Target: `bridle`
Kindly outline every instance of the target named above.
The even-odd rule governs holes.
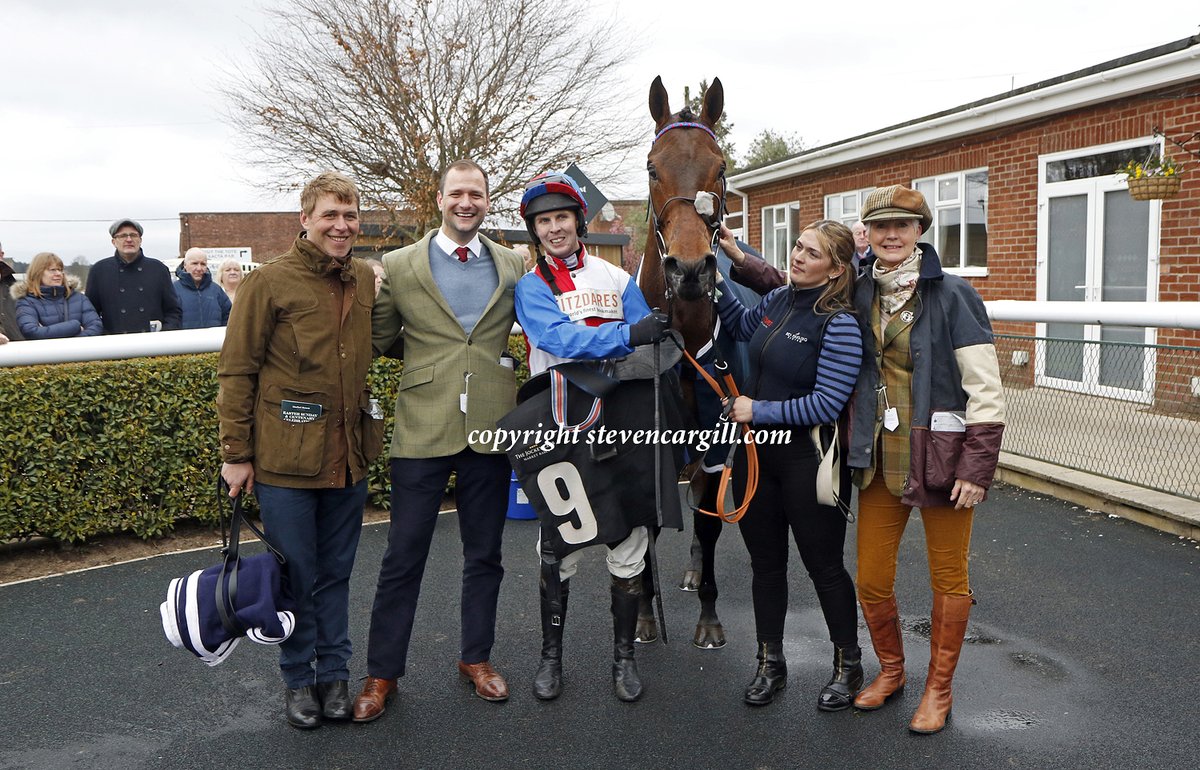
[[[660,227],[663,215],[672,203],[682,201],[690,203],[696,210],[710,231],[710,250],[715,252],[719,233],[719,226],[726,212],[725,201],[727,182],[723,166],[719,176],[720,193],[700,189],[694,197],[682,196],[673,196],[668,198],[656,212],[653,206],[653,201],[648,199],[647,209],[651,222],[651,229],[654,234],[661,256],[665,257],[669,252]],[[699,129],[710,135],[714,142],[718,141],[715,132],[703,123],[691,121],[678,121],[666,125],[656,133],[651,147],[670,130],[681,128],[692,128]],[[667,287],[668,296],[671,290]]]

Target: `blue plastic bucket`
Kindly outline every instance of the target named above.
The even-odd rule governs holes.
[[[537,519],[536,513],[520,486],[514,470],[510,479],[509,501],[507,513],[507,518],[522,520]]]

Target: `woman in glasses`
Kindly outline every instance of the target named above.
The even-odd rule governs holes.
[[[87,297],[78,291],[78,278],[66,276],[63,261],[53,253],[43,252],[34,256],[24,281],[13,283],[10,295],[17,300],[16,313],[18,326],[27,340],[37,340],[98,335],[102,333],[102,323],[92,304]]]

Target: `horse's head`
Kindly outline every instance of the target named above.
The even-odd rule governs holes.
[[[656,135],[648,157],[649,191],[651,226],[647,244],[647,255],[653,250],[662,260],[666,294],[688,302],[712,296],[716,278],[715,235],[724,211],[725,181],[725,161],[714,132],[723,110],[723,88],[719,79],[715,79],[702,96],[702,113],[698,117],[686,108],[677,113],[671,113],[668,96],[659,76],[655,77],[649,92],[649,108],[655,121]]]

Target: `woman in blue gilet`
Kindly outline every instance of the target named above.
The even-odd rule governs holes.
[[[835,650],[833,676],[820,692],[816,706],[824,712],[848,709],[863,680],[854,586],[842,560],[847,521],[838,507],[817,502],[816,477],[819,459],[809,428],[836,422],[845,410],[861,366],[862,335],[851,307],[853,235],[843,224],[823,219],[804,228],[790,254],[787,285],[771,290],[754,309],[747,309],[729,292],[720,293],[718,308],[723,326],[737,339],[749,341],[751,370],[743,391],[729,407],[730,420],[751,424],[756,432],[775,431],[790,440],[757,445],[760,468],[758,488],[738,526],[751,557],[753,602],[758,646],[758,669],[743,697],[747,705],[766,706],[785,685],[787,673],[783,645],[784,622],[787,610],[787,570],[789,529],[816,591]],[[747,480],[745,452],[739,448],[735,466],[735,495],[742,500]],[[719,243],[738,265],[744,261],[730,230],[722,226]],[[838,493],[845,506],[849,493],[848,471],[838,478]]]

